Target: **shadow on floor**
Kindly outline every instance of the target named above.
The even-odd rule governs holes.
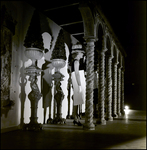
[[[18,130],[5,133],[1,133],[1,149],[108,149],[111,147],[115,147],[115,145],[121,145],[116,148],[119,149],[119,147],[125,146],[126,150],[133,146],[133,148],[137,149],[138,148],[146,148],[146,143],[147,142],[143,141],[136,142],[136,140],[146,137],[146,121],[134,120],[119,119],[111,121],[107,121],[107,125],[96,125],[95,130],[91,131],[83,130],[83,126],[79,126],[75,125],[75,127],[72,122],[74,120],[67,119],[67,120],[66,124],[62,125],[45,124],[42,131],[26,131]],[[131,142],[131,144],[125,144],[123,143],[128,143]],[[81,120],[82,123],[84,123],[84,120]]]

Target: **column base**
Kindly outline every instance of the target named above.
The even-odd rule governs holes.
[[[53,119],[49,121],[48,120],[48,124],[66,124],[66,119],[57,117]]]
[[[43,127],[41,123],[28,123],[30,124],[25,124],[22,126],[22,130],[26,130],[37,131],[42,130]]]
[[[95,125],[92,123],[86,123],[84,124],[83,125],[83,129],[86,130],[95,130]]]
[[[119,112],[118,115],[119,117],[123,115]]]
[[[108,117],[110,118],[106,118],[107,121],[113,121],[113,117]]]
[[[106,125],[106,120],[104,119],[98,119],[96,122],[96,124]]]
[[[66,119],[74,119],[74,116],[72,115],[68,115],[67,114]]]
[[[72,116],[68,115],[67,114],[66,119],[70,119],[71,117]]]
[[[122,116],[126,115],[125,114],[125,111],[124,110],[121,112]]]
[[[51,123],[53,119],[50,117],[47,119],[47,124]]]
[[[114,118],[118,118],[118,115],[117,114],[113,114],[112,117]]]

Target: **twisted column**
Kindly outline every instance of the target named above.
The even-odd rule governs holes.
[[[122,68],[121,73],[121,112],[123,116],[124,114],[124,70],[125,72],[124,68]]]
[[[113,121],[112,112],[112,59],[113,57],[108,55],[107,58],[107,68],[108,66],[107,71],[107,77],[106,75],[107,81],[107,91],[106,96],[107,94],[106,103],[107,103],[106,106],[107,104],[106,111],[106,120],[111,121]]]
[[[117,69],[118,65],[117,67],[118,63],[119,62],[114,62],[113,69],[113,96],[112,94],[113,98],[113,104],[112,102],[113,106],[112,109],[113,107],[112,112],[113,110],[112,115],[115,119],[116,118],[118,117],[117,112]]]
[[[85,124],[83,126],[84,129],[93,130],[95,130],[95,125],[93,123],[93,93],[94,77],[94,43],[95,39],[93,38],[87,38],[86,41],[87,42],[86,51],[87,58],[86,63],[86,69],[87,73],[86,78],[86,105],[85,120]]]
[[[118,95],[117,108],[117,112],[118,116],[121,116],[121,65],[118,69]]]
[[[99,124],[105,125],[106,124],[106,120],[104,118],[105,113],[104,109],[105,93],[105,83],[104,78],[105,80],[104,76],[105,78],[105,55],[106,49],[102,51],[98,54],[100,55],[99,58],[99,86],[98,90],[99,88],[98,95],[98,118],[96,123]]]

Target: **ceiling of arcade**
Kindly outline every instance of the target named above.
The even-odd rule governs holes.
[[[37,9],[52,20],[72,35],[78,40],[82,43],[84,44],[85,42],[84,37],[84,25],[81,13],[79,9],[79,5],[82,0],[68,0],[70,1],[64,0],[54,0],[50,2],[46,1],[41,2],[43,1],[37,0],[39,1],[25,1],[28,3],[32,6]],[[92,7],[90,0],[89,2],[88,0],[90,8]],[[101,3],[99,0],[98,6],[99,5],[99,3],[101,8]],[[102,41],[100,40],[101,38],[99,37],[98,36],[99,40],[97,41]],[[107,23],[110,25],[108,21]],[[113,31],[112,29],[111,27],[111,31]],[[100,33],[101,35],[104,33]],[[116,43],[119,44],[119,42]],[[110,40],[111,42],[111,39]],[[110,47],[110,44],[109,45]]]
[[[47,1],[43,1],[43,4],[42,1],[38,0],[37,2],[36,0],[34,4],[34,1],[27,1],[28,3],[40,11],[56,23],[60,26],[65,30],[68,32],[81,42],[83,43],[84,42],[83,35],[84,37],[83,22],[82,17],[80,12],[78,8],[79,4],[79,0],[68,0],[70,1],[64,0],[60,0],[62,1],[57,0],[53,0],[51,3]]]

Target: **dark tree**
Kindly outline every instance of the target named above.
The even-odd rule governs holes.
[[[64,33],[62,28],[59,33],[56,41],[55,46],[52,52],[52,56],[51,59],[62,59],[66,60],[67,58],[66,59],[66,54],[64,40]]]
[[[24,42],[24,46],[27,48],[31,47],[38,48],[44,50],[43,38],[42,37],[41,30],[40,21],[39,12],[36,10],[35,10],[32,17],[29,28],[28,29]]]

